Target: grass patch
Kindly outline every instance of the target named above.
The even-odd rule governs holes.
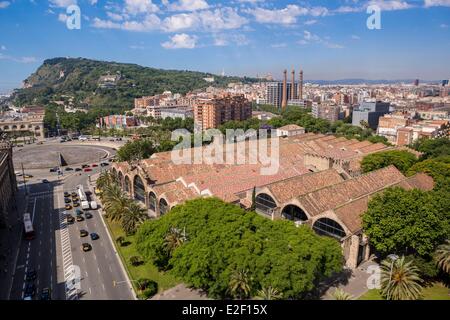
[[[423,300],[450,300],[450,289],[445,287],[442,283],[435,283],[432,285],[424,288],[422,292]],[[360,300],[383,300],[378,290],[372,289],[365,294],[358,299]]]
[[[173,287],[181,283],[181,282],[171,275],[167,273],[161,272],[150,262],[142,264],[138,266],[134,266],[129,262],[131,256],[140,256],[135,245],[135,236],[127,236],[121,228],[119,223],[111,221],[105,217],[105,221],[111,233],[114,243],[127,270],[132,281],[144,278],[152,280],[158,283],[158,293]],[[124,242],[129,244],[125,246],[121,246],[115,241],[119,237],[124,237]],[[133,286],[137,292],[134,281],[133,281]]]

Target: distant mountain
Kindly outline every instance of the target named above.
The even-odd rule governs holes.
[[[37,70],[24,81],[24,88],[15,90],[13,97],[15,103],[20,105],[27,104],[47,104],[51,101],[67,100],[73,97],[74,106],[88,108],[112,108],[129,109],[133,106],[134,98],[149,95],[159,94],[168,91],[184,94],[193,90],[206,88],[211,85],[223,87],[233,82],[239,82],[250,83],[259,81],[253,78],[225,77],[206,73],[190,71],[166,70],[144,67],[134,64],[98,61],[81,58],[53,58],[45,61]]]
[[[305,82],[314,84],[325,85],[359,85],[366,84],[370,85],[381,84],[399,84],[403,83],[408,84],[413,84],[416,79],[410,79],[388,80],[379,80],[357,79],[342,79],[338,80],[305,80]],[[420,83],[433,84],[440,84],[443,80],[435,80],[431,81],[427,80],[420,80]]]

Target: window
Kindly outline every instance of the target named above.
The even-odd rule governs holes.
[[[148,206],[151,211],[156,212],[157,201],[157,197],[155,193],[151,192],[150,191],[149,198],[149,202]]]
[[[320,218],[314,223],[313,228],[318,234],[323,235],[330,236],[339,239],[339,240],[346,236],[345,232],[341,226],[340,224],[333,220],[328,218]]]
[[[272,215],[273,209],[277,207],[276,203],[275,202],[272,198],[272,197],[266,194],[259,194],[256,198],[256,211],[260,213],[268,215]]]
[[[125,192],[130,193],[131,187],[131,183],[129,178],[128,175],[125,179]]]
[[[304,211],[300,208],[294,205],[288,205],[282,209],[282,216],[287,219],[293,221],[304,221],[308,220],[308,218]]]
[[[159,203],[159,207],[160,213],[161,216],[167,213],[169,210],[168,204],[165,199],[161,199]]]
[[[145,188],[142,180],[137,174],[134,179],[134,198],[139,201],[145,203]]]

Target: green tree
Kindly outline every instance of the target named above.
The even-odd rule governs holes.
[[[127,235],[131,235],[135,233],[137,229],[143,222],[149,218],[147,213],[145,209],[140,206],[139,204],[134,201],[129,201],[125,207],[122,215],[120,220],[122,228],[126,233]]]
[[[370,172],[376,170],[386,167],[390,165],[393,165],[404,174],[418,161],[415,155],[411,153],[406,151],[393,150],[389,151],[375,153],[367,155],[362,161],[361,166],[364,173]]]
[[[417,254],[424,256],[432,254],[436,246],[443,242],[450,232],[450,222],[448,197],[441,196],[434,192],[424,192],[416,189],[412,190],[405,190],[398,187],[386,189],[382,194],[376,195],[369,203],[367,212],[362,216],[363,224],[363,228],[376,250],[382,254],[388,254],[393,252],[405,254]]]
[[[168,255],[168,256],[172,256],[173,251],[185,243],[188,239],[185,228],[183,229],[172,227],[171,227],[164,239],[165,241],[165,248]]]
[[[119,149],[117,153],[117,157],[118,161],[123,162],[125,161],[130,162],[136,160],[140,160],[149,158],[153,154],[155,150],[151,141],[147,139],[139,140],[132,142],[127,142],[124,146]]]
[[[413,143],[412,147],[418,151],[423,153],[423,158],[436,158],[442,156],[450,156],[450,139],[447,137],[442,137],[444,138],[430,139],[422,138]]]
[[[335,300],[353,300],[353,296],[343,290],[339,288],[338,288],[333,292],[332,296],[334,299]]]
[[[422,285],[422,281],[419,276],[419,269],[413,265],[411,261],[407,262],[404,257],[401,257],[394,261],[387,259],[381,262],[381,294],[388,300],[416,300],[421,297]]]
[[[242,300],[250,296],[251,291],[250,282],[250,277],[247,271],[243,270],[235,270],[231,275],[229,283],[229,291],[232,297]]]
[[[438,247],[435,254],[435,258],[437,262],[437,264],[444,272],[449,273],[450,273],[450,242],[448,239],[446,242]]]
[[[256,298],[258,300],[281,300],[283,296],[277,289],[272,287],[273,286],[268,286],[258,290]]]

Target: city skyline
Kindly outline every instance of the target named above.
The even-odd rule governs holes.
[[[396,1],[360,1],[356,0],[324,1],[273,1],[245,0],[225,1],[201,0],[154,1],[146,0],[128,0],[117,2],[89,0],[59,0],[41,1],[10,0],[0,2],[0,27],[3,31],[0,39],[0,93],[16,88],[46,59],[60,56],[81,57],[101,60],[134,63],[145,66],[166,69],[194,70],[219,74],[224,70],[226,75],[251,76],[271,74],[281,80],[283,69],[304,69],[306,80],[331,80],[361,78],[370,80],[381,79],[391,80],[406,79],[436,80],[449,78],[448,71],[441,67],[447,60],[450,47],[449,26],[450,0]],[[66,7],[76,3],[81,10],[81,30],[69,30],[66,25]],[[365,11],[370,4],[377,4],[381,10],[381,30],[367,29],[367,19],[371,16]]]

